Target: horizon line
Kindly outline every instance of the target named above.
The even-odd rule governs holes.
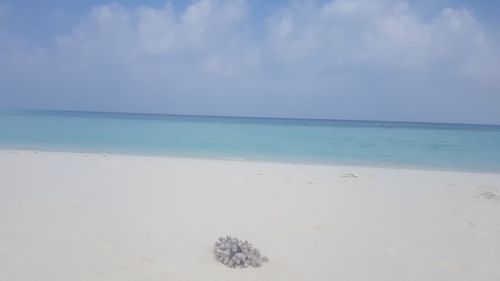
[[[223,118],[260,119],[292,120],[313,121],[334,121],[351,122],[398,123],[430,124],[447,125],[457,125],[480,126],[490,126],[499,127],[500,123],[485,123],[481,124],[477,123],[449,122],[414,121],[402,120],[378,120],[356,119],[317,118],[291,117],[250,116],[240,115],[217,115],[195,114],[171,113],[158,113],[136,112],[112,111],[82,110],[58,109],[39,109],[17,108],[0,108],[0,112],[50,112],[71,113],[104,114],[117,115],[121,114],[138,115],[168,116],[187,117]]]

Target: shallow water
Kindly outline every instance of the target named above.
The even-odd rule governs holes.
[[[87,152],[99,152],[150,155],[167,155],[171,156],[274,161],[287,162],[414,168],[500,172],[500,126],[401,122],[322,120],[192,116],[107,113],[42,111],[0,111],[0,149],[24,149]]]

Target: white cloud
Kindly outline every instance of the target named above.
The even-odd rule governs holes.
[[[167,4],[165,8],[161,9],[157,9],[144,7],[139,10],[139,16],[137,21],[138,33],[138,42],[142,45],[143,49],[146,53],[157,54],[163,54],[171,52],[202,51],[217,47],[231,39],[235,34],[237,25],[246,17],[246,7],[243,1],[217,1],[203,0],[194,3],[185,10],[182,14],[178,15],[174,12],[171,4]]]
[[[162,60],[165,67],[182,65],[197,71],[207,71],[224,75],[236,74],[248,67],[253,67],[263,62],[260,58],[265,57],[267,63],[289,65],[304,63],[313,71],[351,65],[417,70],[424,71],[437,65],[441,69],[469,79],[492,81],[499,77],[499,55],[493,40],[468,9],[462,8],[447,8],[429,20],[424,20],[412,11],[407,2],[395,0],[334,0],[323,3],[314,1],[292,2],[269,17],[267,30],[262,30],[269,35],[250,37],[247,26],[252,24],[245,1],[201,0],[194,3],[181,12],[176,11],[170,3],[160,8],[142,7],[135,9],[126,9],[117,4],[104,5],[94,8],[88,17],[69,34],[58,38],[58,51],[66,55],[65,59],[83,60],[87,63],[106,61],[119,64],[132,64],[150,63],[153,59]]]
[[[213,70],[220,69],[225,74],[235,66],[221,65],[226,63],[227,59],[218,57],[221,50],[230,53],[232,47],[245,52],[246,46],[239,43],[244,43],[240,38],[240,25],[246,16],[247,9],[244,1],[201,0],[194,3],[181,13],[177,13],[169,2],[162,8],[141,7],[127,10],[117,4],[104,5],[94,8],[88,17],[69,34],[58,38],[58,45],[59,51],[77,59],[94,60],[101,62],[105,60],[120,64],[127,63],[149,63],[155,59],[163,59],[166,66],[173,64],[180,63],[180,56],[184,59],[183,64],[188,64],[192,67],[211,61],[210,65],[219,67],[209,67]]]
[[[466,8],[447,8],[430,20],[424,20],[414,13],[405,1],[334,0],[323,4],[313,4],[309,3],[292,5],[276,14],[269,22],[269,30],[275,55],[283,60],[295,63],[298,59],[307,60],[317,60],[317,67],[331,67],[356,64],[400,68],[431,68],[436,65],[448,67],[447,71],[454,71],[469,78],[492,79],[499,78],[500,72],[498,68],[499,52],[493,51],[495,47],[493,41],[482,26]]]
[[[117,4],[111,4],[93,8],[89,16],[81,23],[76,26],[70,34],[57,38],[57,49],[55,51],[57,56],[62,55],[66,63],[78,62],[84,62],[90,64],[107,60],[114,62],[121,62],[130,60],[133,55],[133,50],[131,47],[137,43],[133,33],[133,23],[128,13],[124,8]]]

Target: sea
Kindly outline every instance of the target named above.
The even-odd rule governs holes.
[[[265,161],[295,163],[422,169],[500,173],[500,125],[490,125],[371,121],[231,117],[85,112],[0,110],[0,149],[30,150],[167,156],[250,161]]]

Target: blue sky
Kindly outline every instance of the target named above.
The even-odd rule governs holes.
[[[182,1],[24,1],[0,0],[0,108],[17,108],[253,116],[484,123],[500,123],[500,29],[500,1],[432,0],[417,1],[389,0],[272,1],[216,0]]]

